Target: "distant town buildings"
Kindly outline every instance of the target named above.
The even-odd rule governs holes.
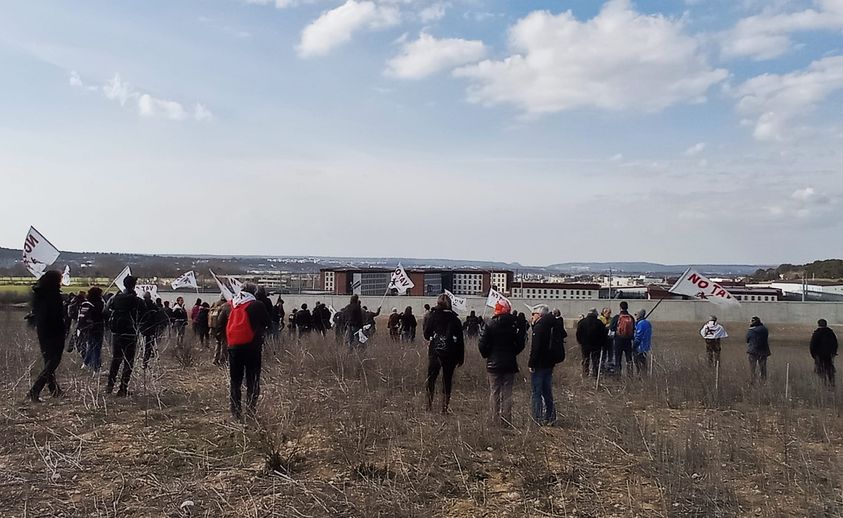
[[[524,282],[514,284],[511,290],[512,297],[517,298],[537,299],[546,300],[574,300],[595,299],[599,299],[600,288],[600,284],[572,283],[554,283]]]
[[[513,271],[495,271],[468,269],[405,269],[415,286],[406,293],[412,296],[436,296],[447,290],[459,296],[477,296],[486,295],[492,286],[496,286],[499,291],[507,292],[507,287],[511,286],[513,278]],[[335,295],[347,295],[356,294],[366,296],[379,296],[385,293],[389,284],[393,270],[384,268],[325,268],[320,270],[321,285],[325,292]]]

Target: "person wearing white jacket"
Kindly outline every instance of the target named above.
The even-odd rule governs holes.
[[[717,317],[712,315],[707,323],[700,329],[700,335],[705,339],[707,356],[709,365],[713,366],[720,361],[721,343],[721,339],[728,337],[728,334],[723,326],[717,322]]]

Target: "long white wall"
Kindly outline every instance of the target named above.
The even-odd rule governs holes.
[[[724,321],[749,321],[752,316],[759,316],[764,322],[782,324],[803,324],[814,325],[818,319],[824,318],[832,325],[843,325],[843,303],[825,302],[791,302],[757,303],[745,302],[736,307],[722,307],[706,301],[692,301],[664,300],[651,317],[652,321],[681,321],[704,322],[712,313]],[[571,320],[593,308],[611,307],[614,314],[618,312],[620,300],[536,300],[510,299],[517,311],[527,311],[526,304],[533,305],[545,302],[551,309],[559,308],[566,320]],[[348,304],[349,296],[309,295],[288,294],[283,296],[287,313],[306,302],[311,309],[317,300],[331,305],[338,310]],[[382,314],[387,314],[394,306],[401,310],[410,305],[416,314],[422,314],[424,304],[435,305],[435,298],[429,297],[386,297],[383,303]],[[198,298],[209,301],[216,300],[220,295],[209,293],[194,293],[185,291],[177,293],[159,293],[163,300],[174,300],[180,294],[189,306]],[[657,301],[645,300],[628,300],[630,311],[634,313],[641,309],[651,310]],[[475,310],[479,315],[484,313],[485,298],[471,296],[468,300],[469,310]],[[362,303],[374,311],[381,302],[381,297],[361,297]],[[491,309],[486,309],[487,315],[491,313]]]

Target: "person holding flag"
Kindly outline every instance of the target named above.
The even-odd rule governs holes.
[[[35,403],[41,402],[40,394],[46,384],[53,397],[59,397],[63,394],[56,380],[55,373],[61,362],[65,339],[64,308],[61,293],[61,273],[55,270],[50,270],[42,274],[33,289],[33,300],[32,307],[39,344],[44,364],[43,368],[27,395],[29,400]]]
[[[429,342],[428,353],[429,362],[426,382],[427,394],[427,410],[431,411],[435,392],[436,380],[441,369],[443,376],[443,395],[441,411],[444,415],[450,412],[450,402],[453,377],[456,368],[464,363],[464,337],[460,319],[453,311],[451,305],[451,299],[444,293],[438,297],[436,307],[432,310],[423,330],[424,339]]]

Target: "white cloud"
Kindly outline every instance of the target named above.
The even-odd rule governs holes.
[[[461,65],[478,61],[486,55],[486,47],[481,41],[452,38],[438,39],[426,33],[421,33],[417,40],[404,43],[400,54],[389,60],[385,74],[402,79],[420,79],[444,70],[449,70]]]
[[[509,44],[513,55],[501,60],[488,60],[458,69],[454,74],[471,80],[467,95],[470,101],[487,105],[512,103],[532,115],[585,107],[613,110],[659,111],[673,104],[704,101],[708,89],[727,77],[726,70],[710,68],[702,54],[700,40],[684,33],[682,22],[659,15],[647,15],[636,12],[627,0],[609,0],[595,18],[580,22],[570,11],[555,15],[543,10],[534,12],[521,19],[510,29]]]
[[[790,12],[783,12],[780,7],[767,8],[759,14],[741,19],[734,28],[720,35],[721,50],[724,57],[750,57],[757,60],[771,59],[782,55],[789,51],[794,45],[791,37],[792,33],[823,30],[830,31],[843,31],[843,0],[816,0],[816,8]]]
[[[129,103],[135,105],[140,116],[147,118],[162,118],[175,121],[181,121],[191,117],[198,121],[209,121],[213,116],[210,110],[200,103],[196,103],[191,115],[180,102],[156,97],[150,94],[136,90],[118,74],[100,87],[85,84],[76,71],[69,71],[69,83],[72,87],[94,92],[100,91],[106,99],[118,102],[123,108]]]
[[[289,7],[297,6],[300,2],[297,0],[242,0],[245,4],[264,5],[273,5],[277,8],[281,9]]]
[[[426,23],[441,19],[445,16],[448,4],[441,2],[437,2],[426,7],[419,12],[419,17],[421,21]]]
[[[793,199],[799,202],[804,203],[811,201],[816,195],[815,190],[811,187],[806,187],[806,188],[795,190],[791,196]]]
[[[744,122],[749,125],[753,125],[755,138],[762,141],[785,140],[798,130],[793,124],[833,93],[843,89],[843,56],[832,56],[811,63],[806,69],[786,74],[765,74],[749,79],[730,92],[738,99],[738,111],[746,118]]]
[[[366,29],[372,30],[397,25],[400,20],[400,12],[397,7],[386,5],[380,5],[368,0],[347,0],[344,4],[323,13],[302,31],[300,42],[297,48],[298,55],[303,58],[326,55],[333,49],[351,40],[354,33]]]
[[[701,153],[705,150],[707,146],[703,141],[692,146],[685,150],[684,155],[690,157],[695,156]]]

